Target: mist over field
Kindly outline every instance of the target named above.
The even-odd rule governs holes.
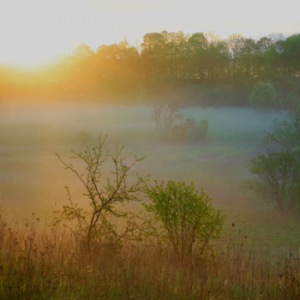
[[[226,38],[212,31],[150,31],[132,45],[126,37],[109,45],[104,42],[115,38],[113,32],[129,25],[120,18],[114,23],[110,17],[125,15],[135,20],[129,12],[135,10],[138,1],[128,1],[124,6],[118,1],[106,7],[106,1],[52,1],[35,1],[20,6],[8,3],[0,20],[3,28],[13,29],[10,19],[18,25],[14,33],[5,33],[15,44],[5,41],[0,50],[0,300],[62,300],[115,300],[238,299],[299,300],[300,294],[300,34],[274,33],[262,36],[231,34]],[[136,12],[150,14],[150,9],[159,12],[161,3],[141,3]],[[192,9],[200,1],[193,1],[185,7],[194,11],[198,23],[206,20],[198,15],[203,9]],[[72,41],[81,41],[55,56],[54,52]],[[219,8],[220,16],[211,19],[207,4],[204,13],[213,21],[229,14]],[[176,16],[173,1],[165,1],[166,9]],[[225,2],[232,15],[237,16],[237,2],[232,6]],[[16,16],[16,7],[22,7],[21,15]],[[35,39],[35,28],[42,28]],[[101,18],[104,8],[107,19]],[[92,38],[85,43],[83,36]],[[50,21],[54,16],[56,28]],[[70,28],[77,23],[81,28]],[[276,6],[272,2],[272,15]],[[98,30],[104,27],[105,35]]]
[[[197,107],[180,109],[185,116],[197,120],[206,119],[209,124],[207,141],[199,144],[161,143],[158,136],[152,114],[152,106],[93,104],[45,104],[12,103],[0,105],[0,134],[1,194],[3,204],[25,208],[44,208],[53,204],[62,205],[67,199],[64,186],[69,186],[76,200],[85,202],[81,195],[84,191],[75,177],[64,170],[55,153],[67,158],[71,155],[70,150],[83,150],[87,145],[92,146],[96,144],[98,135],[109,135],[105,148],[113,150],[117,142],[126,146],[124,152],[129,160],[135,154],[139,156],[147,156],[145,160],[137,165],[131,176],[135,176],[134,172],[151,175],[153,179],[166,180],[193,181],[199,190],[202,186],[216,203],[255,207],[256,203],[248,190],[242,187],[242,181],[250,176],[248,162],[251,157],[259,151],[259,142],[265,130],[269,129],[275,119],[280,120],[287,118],[287,112],[271,112],[257,111],[250,108],[205,108]],[[79,135],[84,130],[88,135],[88,139],[82,142]],[[102,177],[106,178],[110,171],[108,165]]]

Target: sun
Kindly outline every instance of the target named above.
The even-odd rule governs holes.
[[[120,41],[124,36],[118,34],[120,24],[116,23],[108,28],[110,21],[104,8],[95,7],[91,1],[84,0],[30,0],[26,1],[22,0],[0,0],[0,64],[6,62],[19,65],[32,66],[40,65],[49,61],[67,51],[74,48],[82,42],[89,44],[94,49],[101,44]]]
[[[23,44],[22,50],[17,47],[7,47],[6,51],[1,51],[0,63],[6,63],[23,67],[36,67],[47,63],[51,61],[56,55],[51,49],[46,49],[29,44],[25,45]]]
[[[28,1],[6,0],[2,0],[0,4],[0,39],[1,43],[0,54],[0,63],[10,63],[27,66],[35,66],[46,62],[77,44],[83,39],[86,34],[84,30],[88,14],[83,12],[86,6],[82,6],[79,1],[64,0],[60,1],[55,0],[49,1],[32,0]],[[80,22],[84,24],[80,27]]]
[[[293,33],[298,31],[299,26],[298,7],[295,0],[286,0],[284,6],[280,0],[267,0],[263,3],[259,0],[248,1],[244,0],[235,0],[221,1],[216,10],[215,1],[205,0],[201,1],[193,0],[178,1],[164,0],[38,0],[0,0],[0,63],[7,62],[29,66],[45,63],[61,53],[69,50],[84,42],[94,50],[100,45],[120,42],[125,36],[130,43],[141,41],[143,35],[149,32],[170,31],[182,31],[186,33],[191,33],[199,31],[214,31],[224,38],[233,33],[240,33],[249,37],[258,37],[271,32]],[[266,14],[269,10],[272,5],[272,13]],[[255,15],[255,22],[252,21]]]

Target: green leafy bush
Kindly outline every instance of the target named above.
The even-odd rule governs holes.
[[[268,150],[266,154],[261,154],[254,158],[250,161],[251,167],[251,173],[257,175],[256,179],[248,182],[249,187],[253,189],[269,207],[273,208],[283,215],[293,210],[299,206],[300,186],[299,175],[300,177],[300,166],[299,162],[293,153],[288,151],[287,152],[281,151],[276,152]]]
[[[276,91],[273,85],[269,83],[258,82],[253,88],[251,92],[251,94],[249,100],[250,105],[255,108],[266,108],[275,107],[276,103],[276,100],[277,96]]]
[[[169,241],[176,256],[181,260],[191,258],[192,254],[202,255],[206,249],[210,246],[212,241],[220,237],[225,217],[220,214],[219,210],[214,209],[210,202],[211,200],[208,196],[202,189],[199,195],[197,190],[196,192],[193,182],[188,185],[184,182],[180,182],[168,181],[166,186],[164,182],[159,183],[155,180],[155,185],[151,186],[145,185],[144,191],[151,202],[144,205],[147,211],[153,214],[160,225],[158,229],[159,235]]]

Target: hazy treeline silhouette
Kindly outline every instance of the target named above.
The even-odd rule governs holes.
[[[238,34],[234,34],[223,40],[214,33],[203,33],[185,34],[181,31],[177,32],[161,31],[144,35],[142,45],[131,46],[125,39],[118,44],[100,45],[95,52],[86,43],[81,43],[71,52],[57,59],[48,65],[34,70],[22,70],[6,65],[0,66],[0,96],[3,100],[7,97],[84,97],[94,97],[98,99],[125,99],[147,100],[159,95],[172,97],[180,101],[189,99],[189,103],[211,105],[246,105],[252,88],[257,81],[263,81],[272,83],[276,89],[281,102],[291,92],[300,94],[300,34],[295,34],[286,38],[281,35],[275,35],[255,40],[251,38],[246,38]]]

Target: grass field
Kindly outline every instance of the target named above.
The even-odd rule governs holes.
[[[87,105],[30,104],[2,104],[0,112],[0,195],[3,205],[16,212],[22,219],[34,211],[44,220],[51,218],[51,211],[65,203],[67,199],[64,186],[69,186],[75,201],[83,204],[85,200],[82,196],[83,189],[72,175],[65,171],[54,153],[59,153],[64,159],[69,156],[72,149],[77,150],[84,149],[78,138],[78,134],[83,130],[90,134],[90,145],[95,144],[99,134],[108,134],[107,147],[113,149],[116,142],[126,145],[124,152],[130,161],[132,155],[146,156],[145,160],[136,166],[135,171],[143,175],[150,174],[152,179],[167,180],[193,181],[198,189],[202,187],[210,195],[214,204],[228,215],[226,228],[230,229],[230,224],[235,223],[237,228],[242,230],[243,234],[254,236],[258,243],[270,244],[277,249],[284,250],[291,246],[296,249],[300,245],[299,224],[298,220],[284,219],[260,206],[258,199],[241,183],[250,176],[248,164],[249,159],[259,151],[259,141],[274,119],[282,120],[288,116],[283,112],[261,112],[246,108],[182,108],[183,116],[195,118],[196,120],[207,119],[209,123],[208,138],[206,142],[199,145],[188,145],[164,144],[159,141],[154,122],[151,117],[151,107],[143,106],[124,106],[91,104]],[[110,166],[105,166],[103,171],[104,177],[110,174]],[[138,211],[139,207],[132,206]]]
[[[281,120],[287,117],[286,113],[272,112],[260,112],[245,108],[181,108],[186,117],[209,120],[208,140],[197,145],[163,143],[159,140],[151,114],[151,107],[140,106],[43,104],[1,105],[0,109],[0,195],[2,202],[0,209],[0,299],[14,300],[69,299],[74,300],[107,299],[171,299],[202,299],[243,300],[256,299],[297,300],[300,294],[300,221],[298,217],[283,217],[261,205],[260,200],[243,185],[244,180],[251,178],[248,162],[250,158],[260,151],[259,141],[274,119]],[[128,163],[133,162],[133,155],[146,156],[145,160],[136,165],[128,181],[134,180],[135,172],[144,175],[150,174],[153,180],[193,181],[197,189],[203,188],[210,196],[214,205],[227,215],[222,238],[214,242],[212,247],[200,254],[197,248],[187,260],[180,260],[168,242],[163,240],[157,243],[147,236],[142,241],[102,242],[107,236],[97,234],[89,248],[84,237],[75,233],[62,222],[55,223],[53,211],[60,210],[67,201],[65,186],[69,186],[73,201],[87,207],[87,200],[83,195],[84,189],[74,175],[65,170],[54,153],[58,153],[67,161],[71,150],[80,151],[86,149],[78,135],[83,130],[89,134],[88,145],[95,145],[100,134],[109,134],[105,146],[113,151],[117,142],[126,145],[123,153]],[[140,203],[127,204],[124,209],[138,213],[143,209]],[[112,164],[105,163],[101,171],[104,179],[111,176]],[[82,171],[83,165],[75,163],[77,169]],[[117,223],[120,229],[123,223]]]

